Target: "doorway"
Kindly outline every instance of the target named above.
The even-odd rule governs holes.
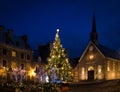
[[[89,72],[88,70],[88,80],[94,80],[94,70],[90,70]]]
[[[88,80],[94,80],[94,69],[91,65],[88,69]]]

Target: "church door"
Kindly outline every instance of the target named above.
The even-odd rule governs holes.
[[[89,72],[88,70],[88,80],[94,80],[94,70],[90,70]]]

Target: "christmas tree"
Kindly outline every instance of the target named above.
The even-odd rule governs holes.
[[[66,53],[65,54],[65,49],[62,47],[59,36],[59,29],[57,29],[57,30],[54,43],[53,42],[53,46],[51,50],[50,55],[48,59],[48,65],[46,67],[48,71],[49,76],[50,75],[54,73],[55,76],[56,74],[56,78],[60,79],[62,81],[68,82],[72,81],[72,69],[70,65],[69,60]]]

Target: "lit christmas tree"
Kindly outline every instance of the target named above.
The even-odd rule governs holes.
[[[49,76],[53,75],[52,76],[52,78],[50,78],[51,80],[60,79],[62,81],[68,82],[72,81],[72,69],[70,65],[69,60],[66,53],[65,54],[65,49],[63,48],[62,47],[59,36],[59,29],[57,29],[57,34],[56,32],[55,40],[53,44],[52,51],[51,49],[50,55],[48,59],[48,65],[46,67],[48,71]]]

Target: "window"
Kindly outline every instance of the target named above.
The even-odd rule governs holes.
[[[102,66],[100,65],[98,65],[98,73],[101,73],[102,71]]]
[[[7,55],[7,49],[3,48],[3,55]]]
[[[6,60],[3,60],[3,67],[6,67],[7,65],[7,64]]]
[[[16,52],[14,51],[12,51],[12,56],[15,57],[16,57]]]
[[[88,71],[94,70],[93,66],[89,66],[88,69]]]
[[[30,60],[30,55],[27,55],[27,60]]]
[[[82,68],[81,71],[82,69],[82,74],[85,74],[85,68],[83,66]]]
[[[108,61],[107,64],[107,71],[110,71],[110,61]]]
[[[24,53],[21,53],[21,59],[24,59]]]
[[[13,61],[12,60],[11,66],[12,68],[16,68],[16,63]]]
[[[115,71],[115,62],[113,60],[113,71]]]
[[[90,60],[93,60],[94,56],[92,53],[89,57]]]

